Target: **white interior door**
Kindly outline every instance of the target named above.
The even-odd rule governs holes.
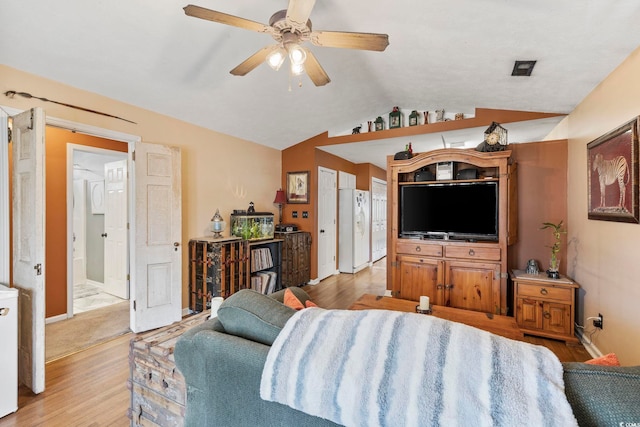
[[[180,148],[139,142],[135,146],[135,159],[132,166],[135,177],[135,185],[133,197],[135,201],[135,248],[132,252],[133,294],[131,316],[131,328],[135,333],[163,326],[181,320],[181,261],[182,257],[181,218],[181,191]]]
[[[104,291],[124,299],[129,299],[129,290],[127,278],[128,266],[128,259],[127,198],[127,160],[112,161],[104,164],[105,171],[104,190],[105,205],[104,214],[104,231],[103,235],[104,241]]]
[[[13,167],[12,187],[13,248],[13,285],[20,290],[19,303],[19,333],[18,356],[19,360],[18,379],[35,393],[41,393],[45,388],[45,274],[44,256],[45,236],[44,147],[44,135],[45,115],[41,108],[36,108],[16,115],[13,119],[12,157]]]
[[[337,201],[337,174],[335,170],[319,167],[318,170],[318,280],[322,280],[336,272],[336,231]]]
[[[86,180],[82,179],[73,180],[73,284],[85,284],[87,279],[86,268]]]
[[[387,242],[386,243],[387,227],[386,213],[387,211],[387,182],[376,178],[372,178],[371,205],[371,224],[372,230],[371,243],[371,253],[372,263],[386,256],[386,252]]]

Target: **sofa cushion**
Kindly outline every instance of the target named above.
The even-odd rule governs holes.
[[[590,426],[619,425],[626,422],[638,422],[640,416],[640,366],[630,367],[608,366],[591,365],[582,363],[563,363],[564,370],[565,392],[580,426]]]
[[[284,298],[283,302],[286,306],[291,308],[295,310],[300,310],[305,308],[305,306],[296,296],[289,288],[287,288],[284,294]]]
[[[296,311],[276,300],[253,290],[244,289],[233,294],[223,302],[218,310],[218,318],[227,333],[267,345],[271,345],[287,321]]]
[[[585,361],[584,363],[589,364],[595,365],[610,366],[620,366],[619,361],[615,353],[610,353],[605,355]]]

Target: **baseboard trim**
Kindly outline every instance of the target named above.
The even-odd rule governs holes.
[[[59,315],[50,317],[45,319],[45,324],[55,323],[56,322],[68,319],[70,317],[66,314],[67,313]]]
[[[597,358],[603,356],[603,354],[594,344],[587,341],[584,336],[583,331],[577,329],[576,334],[580,341],[583,345],[587,351],[593,358]]]
[[[99,282],[92,280],[88,279],[87,278],[86,283],[91,285],[100,287],[101,289],[104,285],[104,283]]]

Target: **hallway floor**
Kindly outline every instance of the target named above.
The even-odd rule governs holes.
[[[90,283],[80,283],[74,285],[74,314],[81,313],[125,301],[127,301],[123,299],[102,291],[100,286]]]

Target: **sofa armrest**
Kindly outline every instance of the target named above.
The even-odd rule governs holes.
[[[625,423],[640,423],[640,366],[631,367],[603,366],[580,363],[563,363],[565,387],[565,393],[580,426],[590,426],[621,425]]]
[[[259,395],[261,377],[264,364],[270,347],[266,345],[225,333],[224,329],[218,320],[214,318],[184,333],[176,343],[174,355],[177,367],[185,378],[187,389],[187,404],[185,426],[246,426],[250,425],[271,426],[335,426],[335,424],[323,419],[311,416],[279,404],[262,400]]]

